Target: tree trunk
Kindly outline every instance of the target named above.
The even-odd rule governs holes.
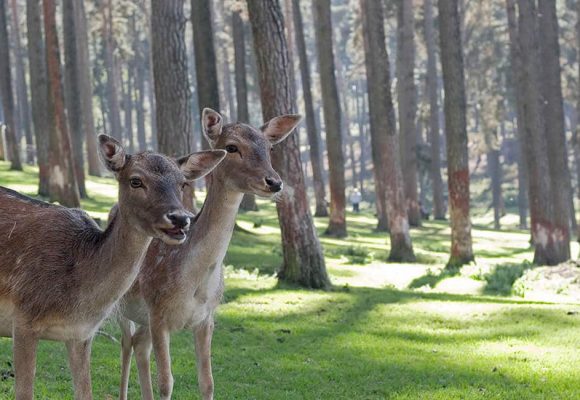
[[[153,67],[156,100],[157,126],[157,134],[159,151],[172,157],[178,157],[191,152],[192,145],[191,94],[189,84],[185,38],[184,0],[152,0],[151,31]],[[184,198],[184,203],[189,209],[193,208],[193,194],[190,190]]]
[[[46,41],[46,49],[47,71],[49,90],[48,101],[49,129],[49,192],[51,201],[57,201],[61,204],[68,207],[80,207],[80,202],[78,188],[74,171],[71,142],[65,112],[64,95],[62,85],[60,54],[56,24],[56,5],[54,0],[43,0],[44,20],[44,25]]]
[[[323,105],[329,172],[330,194],[330,219],[326,234],[337,237],[345,237],[347,233],[346,223],[345,162],[343,153],[341,123],[341,112],[336,81],[333,50],[332,29],[330,0],[320,0],[313,3],[315,26],[315,34],[321,85],[321,92]]]
[[[534,263],[542,265],[555,265],[567,258],[565,253],[563,244],[559,237],[565,237],[565,233],[554,224],[549,162],[546,152],[547,144],[543,104],[544,100],[542,96],[540,86],[542,77],[541,75],[540,52],[537,27],[537,16],[535,6],[527,0],[518,0],[519,10],[519,36],[521,51],[523,90],[523,94],[520,98],[523,104],[526,153],[529,178],[528,184],[531,220],[532,238],[535,246]]]
[[[32,137],[31,119],[30,104],[29,104],[24,62],[25,52],[21,44],[20,28],[17,3],[16,0],[11,0],[12,20],[13,30],[12,28],[15,58],[16,76],[16,96],[20,112],[21,127],[24,132],[26,144],[26,163],[30,165],[34,165],[34,145]]]
[[[471,235],[469,177],[466,123],[466,107],[463,56],[457,0],[439,0],[439,16],[441,59],[443,74],[445,97],[444,105],[446,126],[449,204],[452,237],[451,252],[448,267],[454,269],[474,260]]]
[[[330,288],[330,283],[326,270],[324,258],[308,205],[297,137],[295,133],[276,147],[273,153],[273,163],[275,168],[281,175],[288,189],[283,191],[281,200],[276,204],[281,227],[284,262],[278,276],[282,280],[312,288]],[[281,114],[294,113],[296,109],[293,80],[284,30],[284,20],[278,0],[249,0],[248,5],[250,20],[253,32],[255,51],[260,79],[261,99],[264,121]]]
[[[499,158],[500,154],[497,142],[497,132],[493,132],[485,133],[491,136],[491,140],[489,144],[489,151],[487,152],[488,174],[491,178],[492,200],[492,204],[494,211],[494,229],[499,230],[501,227],[500,220],[502,215],[501,186],[501,166]]]
[[[27,33],[30,83],[32,116],[36,146],[37,161],[39,169],[39,184],[38,195],[48,197],[49,192],[48,141],[48,136],[46,131],[46,127],[49,123],[48,108],[48,87],[46,65],[44,40],[42,32],[42,21],[40,4],[40,0],[27,0],[26,10],[27,16]]]
[[[197,85],[199,112],[201,116],[203,108],[208,107],[218,111],[220,110],[220,103],[215,51],[214,46],[214,40],[210,2],[209,0],[191,0],[191,16],[193,32],[194,53]],[[202,135],[203,148],[208,148],[208,143]]]
[[[88,167],[88,173],[92,176],[101,176],[101,166],[97,150],[97,144],[93,111],[93,101],[92,78],[91,66],[89,52],[88,29],[84,1],[79,1],[75,11],[76,28],[79,71],[79,87],[82,112],[82,132],[85,136]]]
[[[570,226],[572,217],[570,212],[571,182],[568,160],[561,80],[560,53],[558,38],[558,24],[555,1],[538,1],[538,27],[542,64],[542,75],[541,80],[544,97],[545,130],[551,185],[551,193],[554,210],[554,218],[555,228],[565,236],[555,238],[558,254],[558,258],[562,261],[570,259]]]
[[[580,119],[580,1],[578,1],[576,5],[577,7],[576,35],[577,47],[577,54],[578,66],[577,87],[576,89],[577,93],[577,100],[576,111],[577,116],[576,133],[577,137],[580,136],[580,123],[578,122]],[[577,237],[580,242],[580,222],[577,226]],[[580,200],[580,185],[579,183],[577,190],[577,196]],[[578,167],[578,181],[580,182],[580,167]],[[580,144],[577,139],[577,146],[580,146]],[[580,154],[580,149],[578,149],[578,150]]]
[[[388,215],[391,245],[389,260],[399,262],[411,262],[415,260],[409,229],[402,176],[400,165],[398,136],[396,130],[395,112],[392,103],[388,53],[385,46],[385,37],[383,23],[383,11],[381,2],[370,0],[360,0],[362,14],[365,60],[368,88],[372,154],[375,176],[376,201],[380,211]]]
[[[311,88],[311,81],[309,67],[309,61],[307,55],[303,24],[299,0],[292,0],[292,10],[296,43],[299,60],[302,87],[306,119],[306,128],[309,145],[310,162],[312,170],[315,201],[315,211],[314,216],[319,217],[324,217],[328,216],[323,169],[323,161],[322,157],[320,134],[316,126]]]
[[[0,97],[2,102],[2,106],[6,123],[5,130],[8,158],[11,162],[10,170],[22,170],[22,165],[20,159],[20,146],[16,139],[15,118],[15,107],[12,88],[12,84],[10,68],[10,56],[9,41],[7,27],[8,22],[7,20],[5,0],[0,0]]]
[[[437,66],[435,36],[433,17],[433,9],[432,0],[424,0],[424,23],[425,41],[427,49],[427,88],[429,99],[429,135],[431,162],[430,169],[430,176],[432,184],[433,204],[433,217],[437,220],[445,220],[445,207],[443,191],[443,183],[441,173],[441,156],[440,133],[438,92],[437,85],[438,80],[437,73]]]
[[[107,0],[103,2],[102,9],[103,25],[102,36],[104,51],[104,62],[106,73],[106,81],[107,103],[110,134],[122,143],[122,131],[120,115],[119,87],[116,63],[114,53],[114,46],[115,46],[112,29],[113,20],[112,13],[113,4],[111,0]]]
[[[63,0],[63,8],[62,13],[65,66],[64,73],[65,95],[67,115],[72,146],[74,171],[81,198],[87,198],[85,181],[83,147],[85,134],[83,124],[84,119],[81,95],[80,89],[81,85],[79,57],[78,51],[79,47],[77,34],[79,29],[76,25],[78,21],[76,16],[78,13],[78,3],[74,0]]]
[[[523,99],[524,93],[522,74],[522,64],[515,4],[517,0],[506,0],[506,8],[508,20],[508,28],[510,44],[510,58],[512,78],[514,87],[514,95],[516,104],[517,124],[517,142],[518,164],[518,208],[519,210],[520,228],[527,229],[528,192],[528,178],[527,153],[525,150],[526,133],[525,128],[525,116]]]
[[[367,159],[367,148],[365,126],[365,121],[364,119],[367,114],[365,111],[365,97],[360,80],[356,85],[356,107],[358,127],[360,152],[359,157],[359,187],[364,199],[364,180],[367,175],[366,165]],[[384,230],[386,230],[388,225],[385,220]]]
[[[143,47],[143,43],[136,37],[133,44],[133,49],[135,56],[136,71],[135,80],[136,102],[137,139],[138,147],[141,151],[147,149],[146,133],[145,126],[145,98],[146,60]]]
[[[133,63],[133,59],[127,61],[127,66],[126,77],[123,94],[124,123],[125,127],[125,133],[128,140],[129,152],[133,154],[134,150],[133,118],[133,80],[134,72]]]
[[[421,226],[421,217],[418,199],[417,164],[416,150],[417,146],[415,121],[417,105],[417,97],[414,79],[415,56],[414,35],[413,0],[399,1],[397,12],[398,16],[397,67],[397,86],[399,119],[401,147],[401,164],[402,168],[409,222],[411,226]]]
[[[246,59],[244,23],[241,16],[241,10],[238,9],[232,12],[232,31],[234,50],[235,74],[236,99],[237,113],[237,121],[247,123],[249,123],[248,98],[247,82],[246,77]],[[245,194],[239,208],[246,211],[256,211],[258,210],[254,195],[249,194]]]

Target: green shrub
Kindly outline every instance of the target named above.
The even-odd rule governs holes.
[[[525,261],[520,264],[509,264],[499,265],[491,272],[484,275],[484,278],[487,284],[486,285],[485,292],[503,295],[508,295],[512,293],[514,282],[523,275],[525,271],[533,267],[531,263]]]

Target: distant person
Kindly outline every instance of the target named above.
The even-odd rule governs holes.
[[[353,212],[358,213],[360,212],[360,203],[362,199],[362,197],[361,193],[358,188],[355,187],[352,191],[350,195],[350,201],[352,204],[353,208]]]

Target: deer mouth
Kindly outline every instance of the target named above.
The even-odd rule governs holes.
[[[169,228],[161,228],[160,230],[168,237],[172,240],[179,241],[177,242],[182,242],[186,237],[186,232],[183,228],[177,227],[173,226],[175,227]]]

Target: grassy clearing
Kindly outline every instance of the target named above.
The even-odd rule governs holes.
[[[241,214],[238,221],[242,229],[235,232],[226,260],[226,295],[218,314],[213,353],[216,398],[227,399],[518,399],[570,399],[580,397],[580,320],[578,304],[531,302],[509,296],[515,275],[521,274],[531,256],[527,233],[515,229],[499,232],[493,231],[485,223],[476,225],[473,232],[477,263],[454,275],[443,272],[449,246],[449,229],[445,223],[429,221],[412,232],[418,262],[414,264],[389,264],[385,262],[389,247],[386,235],[372,230],[376,222],[370,210],[348,217],[350,236],[344,240],[321,237],[335,290],[328,292],[314,292],[279,286],[273,276],[282,260],[275,211],[269,202],[260,202],[260,211]],[[35,395],[40,399],[72,399],[72,391],[64,347],[61,343],[45,342],[40,344]],[[92,371],[95,399],[117,398],[119,374],[119,345],[105,336],[97,336],[93,350]],[[197,398],[192,337],[187,331],[173,336],[172,354],[175,382],[174,399]],[[112,179],[91,179],[88,186],[91,199],[82,205],[95,217],[105,218],[117,190]],[[7,163],[0,163],[0,184],[33,195],[35,191],[35,170],[28,167],[24,173],[7,173]],[[0,398],[12,398],[11,339],[0,339]],[[133,365],[129,397],[139,398],[136,370]],[[104,331],[119,338],[116,324],[106,324]],[[321,234],[328,221],[317,218],[316,223]]]

